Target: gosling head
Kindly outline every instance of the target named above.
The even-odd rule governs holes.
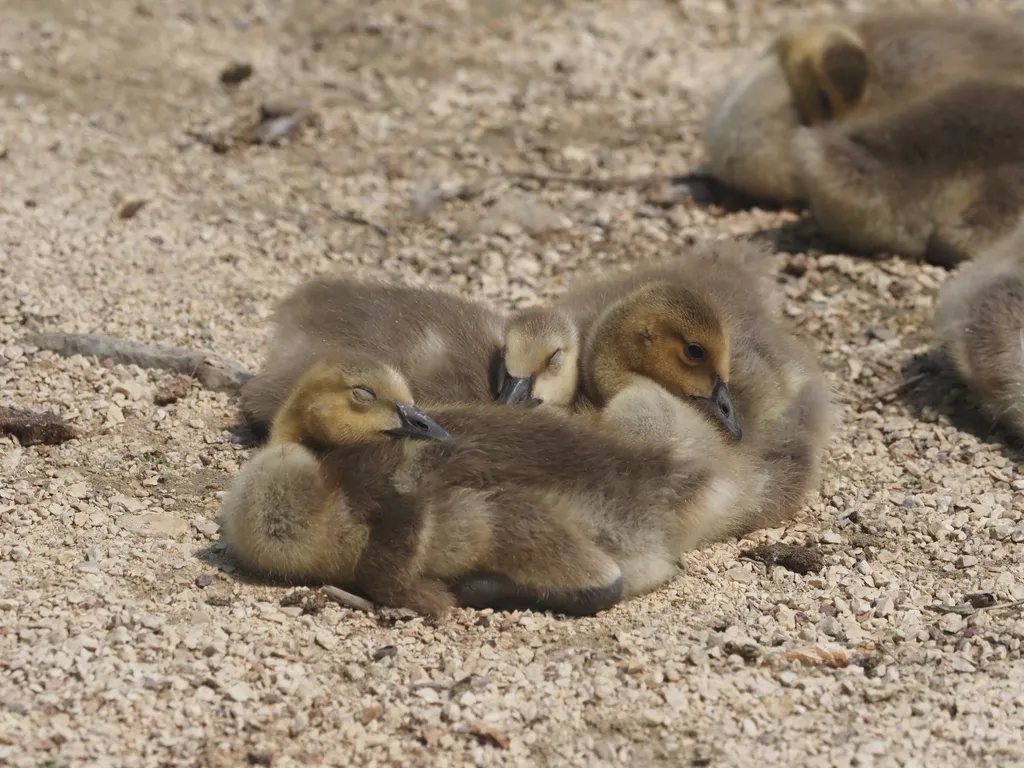
[[[452,437],[439,423],[416,406],[408,386],[403,377],[391,367],[370,361],[360,362],[317,361],[298,381],[274,421],[270,442],[298,442],[328,447],[333,445],[363,443],[390,438],[448,440]]]
[[[579,332],[576,324],[570,315],[560,310],[536,308],[520,311],[510,319],[505,332],[505,341],[499,372],[496,402],[503,404],[550,405],[557,407],[569,407],[576,393],[578,382]]]
[[[842,117],[859,107],[864,99],[870,75],[870,64],[863,39],[851,27],[837,22],[820,22],[806,25],[782,34],[775,43],[774,50],[784,71],[803,123],[812,125]]]
[[[606,401],[628,385],[638,375],[651,379],[673,395],[690,399],[703,409],[737,441],[742,437],[742,430],[729,385],[730,361],[730,340],[720,312],[700,293],[679,284],[656,282],[638,288],[611,307],[599,321],[588,347],[589,360],[584,361],[584,368],[600,400]]]

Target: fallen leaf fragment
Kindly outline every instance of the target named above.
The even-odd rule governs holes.
[[[221,72],[219,78],[220,82],[225,85],[237,85],[251,77],[254,71],[252,65],[247,62],[241,61],[234,61],[225,67]]]
[[[174,403],[186,397],[192,386],[193,381],[190,377],[178,375],[162,381],[153,398],[154,404],[159,406],[163,406]]]
[[[470,723],[468,726],[468,733],[474,736],[483,743],[489,743],[502,749],[508,749],[510,744],[509,738],[499,731],[482,723]]]
[[[124,219],[129,219],[135,217],[138,212],[149,202],[145,199],[133,199],[123,203],[118,213],[119,218]]]
[[[788,650],[773,657],[789,661],[795,661],[810,666],[825,666],[835,668],[841,668],[856,664],[863,665],[869,658],[868,648],[841,649],[828,649],[817,646],[806,646]]]

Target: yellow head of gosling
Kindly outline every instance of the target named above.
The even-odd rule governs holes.
[[[733,401],[729,383],[731,349],[729,336],[722,313],[702,294],[683,285],[658,281],[641,286],[611,306],[599,320],[587,344],[587,356],[583,368],[592,394],[601,406],[639,375],[651,379],[676,396],[690,398],[703,408],[736,440],[742,437],[739,415]]]
[[[361,362],[332,360],[321,360],[309,368],[296,383],[274,420],[270,436],[270,443],[295,442],[324,448],[334,445],[363,443],[395,437],[441,440],[449,440],[451,436],[439,423],[416,406],[408,386],[403,377],[389,366],[368,361]]]
[[[576,324],[569,314],[558,309],[533,308],[519,311],[510,319],[506,329],[496,401],[502,404],[549,405],[562,408],[568,408],[574,399],[578,384],[579,332]]]

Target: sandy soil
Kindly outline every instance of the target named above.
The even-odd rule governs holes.
[[[24,446],[0,437],[0,765],[634,765],[1024,765],[1024,611],[1003,604],[1024,598],[1024,478],[1001,436],[976,413],[932,352],[931,312],[944,271],[892,259],[871,261],[829,252],[797,214],[664,205],[665,189],[596,189],[502,179],[506,170],[611,176],[681,172],[700,160],[701,119],[715,90],[785,22],[831,4],[732,0],[551,0],[344,1],[6,0],[0,10],[0,404],[56,411],[78,427],[82,437],[59,446]],[[174,404],[153,403],[168,374],[38,351],[21,340],[39,330],[93,332],[173,346],[205,347],[255,371],[265,350],[267,316],[278,298],[313,273],[384,273],[456,287],[508,307],[537,302],[596,265],[629,264],[682,247],[696,239],[758,232],[780,244],[775,260],[787,314],[819,351],[844,412],[820,495],[792,525],[695,553],[674,585],[590,620],[464,611],[438,627],[399,611],[373,615],[287,600],[288,589],[241,581],[216,549],[218,498],[251,451],[237,438],[230,396],[194,387]],[[317,117],[282,146],[226,146],[223,139],[256,116],[261,103],[280,98],[307,100]],[[805,576],[740,558],[753,543],[779,541],[818,547],[825,569]],[[253,76],[233,88],[219,83],[220,72],[237,59],[253,65]],[[118,214],[135,201],[146,203],[129,219]],[[836,666],[808,663],[824,650]],[[1016,11],[1018,3],[973,3]]]

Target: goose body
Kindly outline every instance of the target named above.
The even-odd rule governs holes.
[[[938,297],[935,320],[936,330],[946,354],[982,408],[996,420],[1006,425],[1018,437],[1024,437],[1024,254],[1019,247],[1024,240],[1018,237],[1013,245],[984,253],[975,262],[962,266],[944,285]]]
[[[330,364],[322,362],[305,374],[276,418],[269,445],[257,453],[236,479],[222,506],[222,527],[229,546],[248,568],[279,578],[324,581],[359,589],[378,602],[440,615],[455,604],[479,607],[540,607],[571,613],[591,613],[655,588],[675,576],[679,557],[705,540],[737,531],[735,508],[743,491],[719,433],[700,412],[659,389],[654,397],[642,385],[623,392],[612,401],[609,417],[595,426],[550,409],[507,408],[486,403],[425,409],[425,419],[443,426],[444,434],[393,437],[382,432],[398,424],[386,387],[373,379],[337,371],[332,387]],[[661,409],[679,409],[672,428],[653,435],[636,427],[636,416],[652,399]],[[372,422],[354,413],[352,392],[359,387],[375,389],[377,415]]]
[[[1010,237],[1022,223],[1024,197],[1024,82],[993,79],[966,79],[905,106],[798,130],[793,147],[794,158],[812,211],[821,228],[841,246],[863,253],[897,253],[951,267]]]

